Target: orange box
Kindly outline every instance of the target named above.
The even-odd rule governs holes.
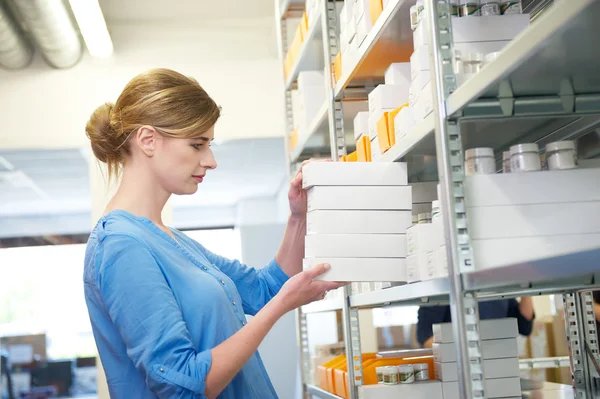
[[[303,40],[303,42],[306,38],[309,26],[308,23],[308,18],[306,13],[307,12],[303,13],[302,18],[300,22],[300,29],[302,34]]]
[[[340,158],[340,162],[348,162],[347,160],[347,156],[345,155],[344,155]]]
[[[340,50],[335,58],[333,68],[334,66],[334,74],[336,81],[336,82],[340,80],[342,76],[342,67],[343,69],[342,60],[342,54]]]
[[[321,389],[328,390],[327,379],[327,370],[332,367],[338,364],[346,364],[346,355],[340,355],[321,365],[317,366],[317,376],[318,382],[317,380],[318,385]]]
[[[395,135],[395,122],[394,122],[396,117],[403,107],[409,106],[407,105],[409,104],[405,104],[391,112],[387,113],[386,112],[387,121],[388,133],[390,145],[392,146],[396,144]]]
[[[357,152],[355,151],[346,156],[346,162],[357,162]]]
[[[344,383],[345,381],[344,376],[347,372],[347,362],[343,366],[332,370],[333,373],[332,378],[332,389],[330,392],[336,395],[343,397],[347,396],[347,389]]]
[[[362,136],[358,141],[356,146],[357,158],[357,162],[371,162],[371,154],[370,141],[368,136]]]
[[[290,152],[293,151],[298,144],[298,131],[297,129],[293,131],[289,138],[289,150]]]
[[[391,146],[389,138],[388,127],[388,123],[387,112],[385,112],[380,118],[377,122],[376,126],[377,128],[377,136],[381,153],[384,154]]]
[[[383,5],[382,0],[369,0],[369,7],[371,18],[372,23],[374,26],[376,22],[379,17],[383,11]]]
[[[291,52],[289,50],[288,53],[286,55],[284,62],[284,75],[287,80],[287,76],[288,77],[293,65],[293,61]]]

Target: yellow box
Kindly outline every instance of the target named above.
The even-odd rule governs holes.
[[[383,5],[382,0],[369,0],[369,6],[372,24],[375,25],[376,22],[379,17],[383,11]]]
[[[302,18],[300,22],[300,28],[302,35],[303,41],[306,40],[307,33],[309,28],[308,22],[308,18],[306,12],[304,12]]]
[[[384,154],[391,146],[389,138],[388,127],[388,123],[387,112],[385,112],[380,118],[377,122],[376,126],[377,128],[377,137],[381,154]]]
[[[342,67],[343,69],[342,60],[342,54],[340,50],[337,55],[334,61],[334,74],[336,81],[336,82],[340,80],[342,76]]]
[[[294,150],[297,147],[298,143],[298,131],[297,129],[293,131],[289,138],[289,150],[290,152]]]
[[[357,162],[371,162],[371,154],[370,141],[368,136],[363,136],[358,140],[356,149],[357,155]]]
[[[395,137],[395,119],[398,114],[403,107],[408,106],[408,104],[405,104],[391,112],[386,113],[387,123],[388,133],[390,145],[393,146],[396,144]]]
[[[346,156],[346,162],[357,162],[357,151],[354,151]]]

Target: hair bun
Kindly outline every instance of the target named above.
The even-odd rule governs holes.
[[[87,137],[90,138],[92,150],[97,159],[107,164],[111,161],[117,161],[120,157],[118,139],[112,123],[111,123],[114,104],[110,103],[105,103],[95,110],[88,121],[85,128]]]

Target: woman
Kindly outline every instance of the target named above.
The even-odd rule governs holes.
[[[107,377],[111,398],[247,398],[266,399],[277,398],[256,349],[269,330],[282,315],[300,306],[323,297],[325,292],[340,287],[337,283],[313,280],[328,269],[328,265],[321,265],[313,270],[302,272],[306,215],[306,197],[302,188],[301,170],[291,183],[289,194],[291,213],[282,243],[273,261],[259,271],[212,253],[184,234],[163,224],[160,213],[171,194],[194,194],[208,172],[217,167],[210,146],[220,109],[195,80],[166,69],[156,69],[139,75],[129,82],[114,105],[106,103],[95,110],[85,128],[96,158],[108,165],[109,176],[113,177],[121,170],[121,184],[89,238],[86,252],[84,278],[86,300],[96,342]],[[246,324],[245,313],[256,316]]]

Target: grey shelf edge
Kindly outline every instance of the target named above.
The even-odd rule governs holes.
[[[279,16],[281,19],[286,18],[294,17],[301,13],[305,10],[306,0],[284,0],[278,2],[279,10]]]
[[[378,162],[395,162],[399,161],[408,154],[423,140],[430,135],[434,133],[435,127],[435,119],[433,114],[431,114],[422,121],[417,124],[408,134],[403,137],[393,146],[378,159]]]
[[[396,304],[431,304],[448,300],[450,286],[447,278],[434,279],[397,286],[381,290],[351,296],[350,301],[350,306],[353,307],[365,308],[382,306]]]
[[[506,47],[495,60],[488,65],[479,73],[459,87],[448,98],[446,102],[447,115],[454,115],[479,98],[491,87],[498,84],[535,55],[551,41],[552,37],[564,27],[575,22],[576,17],[580,15],[586,8],[595,2],[595,0],[567,0],[569,1],[556,2],[536,21],[510,43]],[[531,68],[529,75],[535,80],[535,71],[542,68],[538,63],[528,63],[526,67]],[[554,45],[565,47],[566,43],[560,43],[560,36]],[[556,68],[562,68],[563,63],[559,61]],[[556,54],[557,60],[565,54]],[[556,60],[547,60],[547,63],[552,63]]]
[[[285,90],[291,90],[295,81],[297,80],[299,73],[303,71],[302,65],[305,60],[307,49],[312,41],[315,40],[316,36],[320,34],[322,30],[321,18],[321,14],[317,14],[314,23],[310,26],[305,39],[302,44],[297,58],[295,63],[292,68],[288,77],[285,82]]]
[[[521,370],[547,369],[560,368],[566,368],[570,367],[570,360],[569,356],[563,356],[559,357],[538,358],[524,359],[519,359],[519,366]]]
[[[306,133],[299,137],[299,141],[295,149],[291,152],[290,157],[290,162],[292,163],[296,162],[304,150],[305,146],[308,141],[319,129],[328,118],[328,108],[327,103],[323,103],[314,119],[311,122],[306,130]]]
[[[340,399],[342,398],[338,396],[330,393],[316,386],[312,385],[307,385],[306,388],[307,393],[308,393],[317,397],[325,399]]]
[[[302,312],[307,314],[325,312],[330,311],[341,310],[343,305],[344,298],[339,298],[329,299],[317,301],[302,307]]]

